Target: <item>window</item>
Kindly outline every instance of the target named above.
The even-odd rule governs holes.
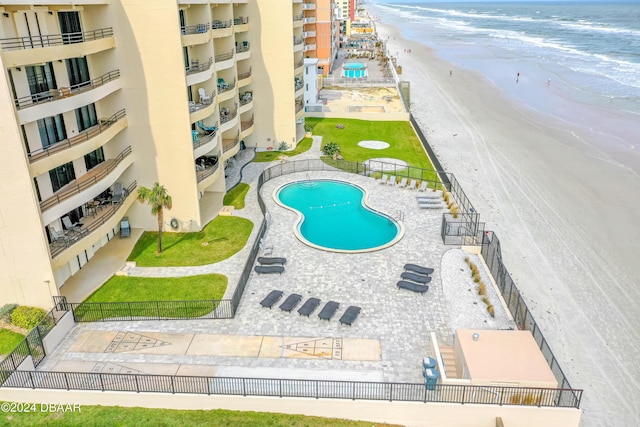
[[[96,112],[94,104],[90,104],[83,107],[76,109],[75,111],[78,128],[80,132],[98,124]]]
[[[309,85],[307,82],[305,85],[305,90],[308,91],[309,91]]]
[[[58,17],[62,36],[63,44],[69,44],[83,42],[83,38],[79,15],[78,11],[74,11],[70,12],[58,12]]]
[[[49,117],[43,119],[37,120],[38,129],[39,131],[43,149],[67,138],[62,114],[57,116]]]
[[[103,149],[102,146],[96,150],[92,152],[87,154],[84,156],[85,164],[87,171],[91,170],[93,168],[101,163],[105,161]]]
[[[71,58],[66,60],[66,64],[69,80],[70,86],[78,86],[83,84],[89,82],[90,78],[89,73],[86,57],[81,57],[77,58]]]
[[[57,88],[54,74],[51,62],[49,62],[43,65],[24,67],[26,68],[27,80],[29,85],[30,93],[33,95],[39,94],[45,92],[49,95],[49,91]]]
[[[75,180],[75,171],[72,163],[70,162],[53,169],[49,171],[53,191],[56,192],[65,185],[74,180]]]

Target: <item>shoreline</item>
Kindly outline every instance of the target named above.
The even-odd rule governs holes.
[[[634,327],[640,318],[629,303],[640,297],[633,271],[640,237],[634,213],[640,205],[640,180],[635,172],[612,163],[562,122],[531,110],[510,99],[479,73],[458,67],[436,56],[433,50],[419,43],[403,39],[399,29],[383,22],[375,21],[380,40],[387,40],[389,52],[397,52],[403,73],[400,78],[411,82],[411,110],[445,169],[455,174],[489,230],[495,230],[502,243],[504,260],[573,387],[586,389],[582,409],[584,426],[629,425],[638,413],[638,405],[625,398],[638,390],[633,374],[639,361],[640,337]],[[608,370],[606,377],[601,370],[605,365]],[[410,48],[412,53],[404,53],[403,48]]]

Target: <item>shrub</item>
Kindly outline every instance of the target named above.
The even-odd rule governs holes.
[[[528,393],[523,396],[519,393],[514,395],[510,397],[510,402],[515,405],[539,405],[541,401],[541,396],[536,396],[532,393]]]
[[[470,262],[470,260],[468,256],[465,256],[465,260],[464,258],[465,263],[469,264]]]
[[[487,307],[487,310],[491,317],[495,317],[495,313],[493,305],[489,304]]]
[[[328,142],[322,147],[322,151],[325,155],[330,156],[336,155],[336,154],[340,153],[341,149],[338,143],[334,142]]]
[[[11,315],[11,323],[16,326],[28,330],[30,330],[37,326],[40,322],[46,315],[46,311],[42,308],[26,306],[20,306],[15,309]]]
[[[18,306],[18,304],[6,304],[1,307],[0,308],[0,320],[1,320],[7,323],[10,323],[11,318],[10,317],[12,313]]]
[[[478,285],[478,294],[482,296],[486,295],[486,285],[482,282],[481,281]]]
[[[285,151],[289,149],[289,145],[284,141],[281,141],[278,148],[278,151]]]

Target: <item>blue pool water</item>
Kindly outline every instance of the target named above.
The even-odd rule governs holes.
[[[277,191],[276,198],[281,204],[300,213],[302,217],[297,226],[298,236],[303,242],[326,250],[359,252],[380,249],[396,242],[401,236],[401,227],[394,219],[371,210],[363,204],[364,192],[360,187],[343,182],[327,180],[307,180],[284,185]]]
[[[354,62],[348,63],[343,64],[343,77],[350,78],[361,78],[366,77],[367,73],[365,64],[360,62]]]

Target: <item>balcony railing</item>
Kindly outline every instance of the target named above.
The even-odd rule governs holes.
[[[247,72],[243,73],[239,73],[238,75],[238,79],[241,80],[251,77],[251,69]]]
[[[97,173],[93,174],[89,179],[83,179],[83,177],[76,179],[76,183],[66,185],[59,191],[51,197],[39,203],[42,212],[78,194],[94,185],[111,173],[121,162],[125,158],[131,153],[131,145],[122,151],[116,158],[111,161],[104,162],[105,166],[101,167],[97,166]],[[86,175],[91,175],[92,171],[91,171]]]
[[[101,120],[99,124],[83,131],[77,135],[70,138],[66,139],[44,148],[32,151],[29,154],[29,162],[31,163],[47,157],[87,141],[96,136],[102,133],[108,129],[119,120],[127,116],[124,108],[105,120]]]
[[[213,174],[218,169],[220,161],[219,161],[214,164],[210,166],[205,167],[203,170],[196,170],[197,181],[198,183],[202,181]]]
[[[303,32],[303,37],[306,38],[316,37],[316,31],[307,31]]]
[[[294,46],[296,46],[301,45],[304,41],[304,39],[302,37],[298,38],[294,36],[293,42]]]
[[[190,75],[196,73],[206,71],[210,69],[213,63],[213,57],[210,57],[207,62],[201,63],[197,60],[192,60],[190,66],[185,68],[186,72],[186,75]]]
[[[315,10],[316,8],[316,4],[314,3],[305,2],[304,4],[303,2],[302,9],[305,10]]]
[[[233,20],[229,19],[231,20],[216,20],[212,21],[211,26],[212,29],[219,29],[230,28],[233,22]]]
[[[236,82],[235,77],[232,82],[228,83],[224,81],[219,81],[218,86],[218,93],[222,93],[226,92],[235,88]]]
[[[213,130],[207,131],[209,132],[201,137],[200,135],[199,135],[194,138],[193,144],[193,148],[194,150],[204,145],[212,140],[216,137],[217,133],[218,125],[218,121],[213,127],[212,125]]]
[[[246,52],[250,50],[250,43],[245,41],[241,44],[237,44],[235,50],[236,48],[236,53]]]
[[[249,17],[245,17],[240,16],[240,17],[233,19],[234,25],[239,25],[248,24],[249,22]]]
[[[300,112],[300,111],[304,109],[304,103],[300,101],[296,101],[295,108],[295,110],[296,114]]]
[[[309,24],[316,23],[316,18],[314,17],[307,17],[305,18],[304,19],[304,24]]]
[[[226,140],[223,144],[223,153],[228,151],[232,149],[238,145],[239,141],[239,137],[237,135],[236,138],[228,140]]]
[[[120,73],[119,70],[114,70],[92,80],[68,87],[63,87],[43,92],[22,97],[15,100],[16,107],[18,110],[40,104],[54,101],[94,89],[103,85],[120,77]]]
[[[293,17],[293,21],[302,21],[304,18],[304,14],[299,14],[301,15],[294,15]]]
[[[316,48],[316,44],[308,44],[304,46],[304,51],[308,51],[315,50]]]
[[[82,227],[80,232],[74,233],[72,237],[63,241],[57,241],[50,245],[51,257],[54,258],[62,252],[84,238],[92,234],[96,230],[106,223],[109,219],[113,217],[123,205],[125,200],[133,194],[137,186],[137,182],[133,181],[124,191],[124,196],[122,200],[101,209],[101,214],[87,225]]]
[[[215,63],[231,59],[234,57],[234,50],[233,48],[230,52],[223,54],[215,55]]]
[[[12,50],[38,48],[45,47],[79,43],[100,39],[113,36],[113,29],[110,27],[84,32],[46,35],[0,39],[2,50]]]
[[[212,104],[216,96],[216,92],[214,89],[208,99],[204,100],[201,100],[198,104],[194,101],[188,101],[189,113],[191,113],[195,112]]]
[[[181,35],[201,34],[205,33],[210,30],[211,26],[211,24],[207,23],[205,24],[197,24],[197,25],[181,27]]]
[[[246,105],[252,102],[253,100],[253,96],[252,92],[247,92],[239,96],[239,103],[241,106]]]
[[[305,61],[301,60],[295,63],[294,64],[294,68],[298,68],[303,66]]]
[[[230,111],[227,109],[222,108],[220,112],[220,124],[223,124],[228,122],[233,119],[237,116],[237,108],[234,109],[234,111]]]
[[[299,80],[296,80],[294,84],[295,91],[297,91],[303,88],[304,84],[303,81]]]
[[[241,121],[241,131],[244,131],[250,128],[254,123],[254,116],[252,115],[250,119],[247,121]]]

